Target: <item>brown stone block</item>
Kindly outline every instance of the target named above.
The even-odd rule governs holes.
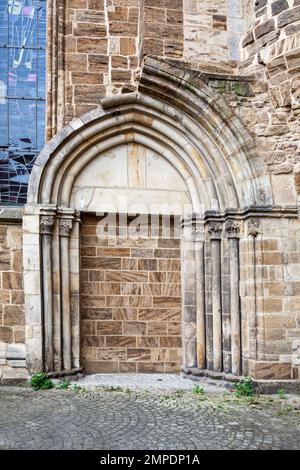
[[[95,23],[105,23],[105,16],[103,11],[100,11],[88,9],[80,9],[75,10],[75,18],[76,22]]]
[[[0,252],[0,271],[6,271],[11,269],[10,251],[4,251],[2,252]]]
[[[159,346],[159,339],[158,337],[144,336],[137,336],[136,341],[137,339],[137,343],[136,346],[140,348],[158,348]]]
[[[168,322],[167,333],[169,335],[176,335],[180,336],[181,334],[182,325],[181,322]]]
[[[179,284],[164,284],[166,285],[162,285],[161,294],[162,296],[166,296],[177,297],[181,296],[181,285]]]
[[[164,44],[162,39],[152,38],[145,38],[143,44],[143,53],[146,55],[161,55],[163,51],[163,44]]]
[[[88,70],[91,72],[107,72],[108,70],[108,56],[107,56],[100,54],[88,54]]]
[[[146,323],[138,321],[124,321],[123,324],[123,333],[126,335],[145,335],[146,333]]]
[[[152,335],[154,336],[167,335],[167,323],[165,322],[159,322],[153,321],[155,322],[147,322],[147,333],[150,337]]]
[[[8,272],[3,272],[2,275],[2,287],[5,291],[5,289],[9,289],[14,290],[14,289],[19,290],[23,289],[23,277],[22,273]]]
[[[129,298],[129,306],[132,307],[152,307],[152,297],[150,296],[132,296],[130,297]]]
[[[91,103],[98,104],[102,101],[101,100],[105,95],[105,86],[101,85],[75,85],[74,88],[74,96],[75,102],[86,103]]]
[[[181,298],[179,297],[172,297],[160,296],[158,297],[153,297],[153,307],[160,308],[176,308],[181,306]]]
[[[99,347],[104,347],[105,345],[105,337],[103,336],[83,336],[81,339],[81,344],[82,346],[87,348],[94,347],[94,348]]]
[[[10,304],[10,290],[0,290],[0,304]]]
[[[113,319],[116,320],[136,320],[137,318],[137,309],[131,308],[114,308],[113,311]]]
[[[270,252],[271,253],[265,252],[263,252],[262,255],[262,263],[266,265],[275,265],[282,264],[283,262],[283,257],[282,253],[274,252],[276,253]],[[257,262],[259,263],[259,255],[257,258]]]
[[[180,250],[176,249],[157,249],[155,250],[154,251],[154,257],[157,258],[180,258]]]
[[[106,54],[107,52],[107,40],[105,39],[81,37],[77,38],[77,52],[83,52],[88,53],[90,54],[94,52],[96,54]],[[86,82],[81,82],[84,83]]]
[[[145,7],[146,6],[161,8],[166,8],[182,10],[183,8],[183,0],[144,0]]]
[[[104,9],[104,0],[88,0],[88,8],[90,9],[103,11]]]
[[[124,69],[128,68],[128,61],[127,57],[115,55],[113,55],[112,57],[111,55],[111,60],[112,68],[120,68]]]
[[[73,9],[80,8],[84,9],[87,8],[87,0],[68,0],[68,8]]]
[[[87,69],[87,55],[85,54],[81,54],[75,53],[77,54],[66,54],[66,70],[71,71],[86,71]]]
[[[103,271],[97,270],[99,271],[95,270],[97,271],[90,270],[92,271],[88,271],[88,277],[89,281],[96,281],[94,282],[104,281],[105,273]]]
[[[153,271],[157,270],[157,260],[155,259],[139,259],[138,262],[138,268],[139,270],[148,271]]]
[[[99,244],[100,240],[96,235],[90,236],[83,234],[83,235],[80,240],[81,244],[81,248],[84,247],[97,247]],[[91,227],[93,226],[88,226]],[[102,246],[102,243],[101,244]]]
[[[97,335],[121,335],[122,333],[122,323],[119,321],[98,321],[97,324]]]
[[[163,373],[164,371],[164,365],[162,362],[158,363],[158,362],[153,363],[149,362],[141,362],[137,363],[137,371],[140,373]]]
[[[148,280],[148,274],[147,272],[135,271],[118,271],[120,272],[107,271],[105,274],[106,281],[117,282],[147,282]]]
[[[112,69],[111,73],[112,81],[117,82],[123,83],[124,82],[130,82],[131,80],[132,75],[131,70]]]
[[[181,317],[181,309],[154,309],[149,308],[147,309],[139,309],[138,315],[138,319],[140,320],[147,321],[158,321],[162,322],[167,321],[180,321]]]
[[[104,361],[122,361],[126,360],[126,349],[124,348],[101,348],[97,349],[97,360]]]
[[[122,37],[120,39],[120,54],[125,56],[134,55],[136,54],[136,38]]]
[[[164,362],[168,360],[168,351],[167,349],[159,348],[154,348],[152,349],[151,350],[151,361],[154,362],[160,362],[160,361]]]
[[[95,257],[96,255],[96,247],[82,247],[81,250],[81,256],[84,257]]]
[[[120,362],[119,365],[119,372],[128,373],[133,373],[137,372],[137,363],[131,362],[130,363],[126,362]]]
[[[132,257],[141,258],[153,258],[153,249],[139,248],[131,248],[131,255]]]
[[[138,32],[138,27],[137,23],[128,23],[118,22],[114,22],[110,24],[110,33],[111,35],[120,36],[132,37],[136,37]]]
[[[83,361],[83,367],[86,374],[107,373],[114,373],[118,372],[118,362],[114,362],[92,361],[87,360]]]
[[[179,249],[180,247],[180,239],[168,238],[159,238],[158,241],[158,248],[174,248]]]
[[[168,349],[168,360],[172,362],[177,362],[181,363],[182,355],[182,349],[180,348],[171,348],[173,349]]]
[[[92,348],[92,347],[81,346],[81,356],[83,360],[96,360],[97,356],[97,351],[95,347]]]
[[[82,306],[80,311],[83,319],[96,320],[109,320],[113,318],[113,309],[107,308],[87,308]]]
[[[81,260],[81,267],[84,269],[111,269],[120,270],[121,268],[121,259],[117,258],[101,257],[82,257]]]
[[[132,283],[122,283],[121,286],[121,294],[124,295],[141,295],[142,293],[142,284]],[[145,294],[144,290],[143,293],[144,294]]]
[[[181,58],[183,55],[183,41],[172,41],[164,40],[164,45],[163,52],[165,56],[175,58]]]
[[[157,24],[149,23],[145,23],[144,28],[144,34],[146,38],[156,38],[172,40],[178,40],[183,39],[183,29],[182,25],[175,25],[167,24],[167,25],[156,23]]]
[[[138,259],[127,258],[123,258],[122,261],[122,270],[137,270],[138,268]]]
[[[104,247],[101,247],[97,248],[97,256],[106,257],[106,256],[111,257],[126,257],[130,256],[130,249],[128,248],[120,248]]]
[[[16,272],[22,272],[23,270],[23,259],[22,257],[23,255],[21,250],[16,250],[12,252],[12,270]]]
[[[166,283],[167,281],[167,273],[165,272],[150,272],[149,275],[149,282],[152,283]]]
[[[181,263],[179,259],[162,259],[158,260],[158,270],[161,271],[180,271],[181,267]],[[175,282],[177,281],[173,281],[171,282]]]
[[[166,23],[166,10],[161,8],[157,8],[145,7],[144,10],[144,22],[148,22],[149,23],[153,22],[158,23]],[[181,15],[182,17],[182,12]]]
[[[181,370],[181,363],[175,362],[166,362],[164,365],[165,369],[164,370],[165,373],[179,373]]]
[[[136,337],[132,336],[107,336],[106,339],[106,346],[109,347],[135,347],[137,346],[136,341]]]
[[[167,348],[180,348],[182,345],[181,337],[179,336],[167,336],[163,337],[160,337],[160,347]]]
[[[25,324],[25,317],[23,309],[23,306],[11,305],[4,305],[3,321],[3,325],[6,326],[21,326]]]
[[[105,296],[99,296],[93,295],[89,296],[87,295],[83,295],[81,296],[82,304],[85,307],[98,308],[105,307],[106,303],[105,300]]]
[[[25,331],[20,329],[16,330],[14,328],[14,343],[25,343]],[[1,335],[0,337],[1,339]]]
[[[137,8],[131,7],[133,8],[129,8],[129,12],[128,21],[131,23],[138,23],[139,15],[139,8]]]
[[[123,296],[107,296],[106,299],[108,308],[109,307],[128,307],[129,305],[129,297]]]
[[[115,7],[114,10],[108,10],[108,16],[109,22],[117,21],[122,22],[127,22],[128,20],[128,8],[126,7]]]
[[[89,72],[72,72],[72,83],[75,84],[82,83],[96,85],[103,84],[103,73]],[[90,230],[94,235],[95,231],[95,227],[91,226],[88,226],[86,230],[83,232],[89,234],[88,230]]]
[[[282,300],[280,299],[276,299],[270,298],[268,299],[264,299],[262,303],[261,307],[263,310],[263,311],[268,313],[271,312],[281,312],[282,310]]]
[[[131,348],[127,350],[127,360],[136,362],[145,361],[151,360],[151,350],[149,349],[135,348]]]
[[[94,224],[89,224],[86,222],[82,224],[81,229],[81,235],[84,236],[92,236],[96,237],[97,233],[97,226]],[[88,73],[82,72],[73,72],[72,75],[79,83],[82,83],[85,76],[85,75],[94,76],[99,76],[103,77],[101,73],[94,73],[86,72]],[[98,243],[96,242],[97,238],[95,238],[95,245]],[[82,237],[81,239],[81,245],[82,243]],[[87,243],[85,244],[89,245],[91,244]]]
[[[2,341],[5,343],[12,343],[13,341],[13,332],[12,328],[5,326],[0,326],[0,341]]]
[[[95,321],[87,320],[82,320],[81,323],[81,332],[82,336],[91,335],[96,335],[96,323]]]
[[[176,24],[182,24],[183,22],[183,12],[179,10],[167,10],[166,13],[167,23]],[[226,21],[225,19],[225,23],[226,25]],[[214,14],[213,16],[215,16]]]
[[[11,304],[23,305],[24,303],[24,292],[21,290],[14,290],[12,291],[11,292]]]
[[[148,284],[143,284],[143,291],[142,289],[143,295],[154,295],[158,296],[161,295],[162,289],[162,284],[158,283],[149,284],[147,283]]]
[[[248,363],[249,370],[248,374],[258,380],[262,379],[266,380],[285,379],[292,379],[291,372],[291,364],[283,362],[259,361],[249,360]]]
[[[257,39],[263,36],[264,35],[269,33],[275,29],[275,23],[273,18],[270,19],[258,25],[254,30],[256,39]]]

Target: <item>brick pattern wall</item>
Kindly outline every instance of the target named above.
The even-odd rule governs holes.
[[[163,56],[169,58],[176,58],[178,59],[183,57],[183,42],[184,38],[183,21],[183,0],[142,0],[141,17],[141,39],[140,59],[147,54]]]
[[[0,227],[0,341],[7,344],[14,343],[25,343],[24,332],[24,327],[25,321],[23,307],[24,300],[23,295],[22,238],[22,227],[19,225],[13,225],[1,224]]]
[[[99,218],[85,215],[82,227],[81,247],[81,351],[83,366],[87,372],[176,372],[180,370],[181,362],[181,284],[180,261],[180,240],[174,234],[163,238],[161,233],[148,237],[148,227],[140,227],[140,238],[128,237],[128,225],[119,226],[123,236],[106,235],[99,232]]]

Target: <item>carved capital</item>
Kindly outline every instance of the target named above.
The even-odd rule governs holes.
[[[248,222],[248,235],[255,237],[261,232],[261,224],[259,220],[257,219],[250,219]]]
[[[69,237],[72,229],[73,221],[74,220],[65,218],[67,219],[62,218],[59,222],[59,232],[60,236]]]
[[[50,215],[44,215],[46,216],[41,216],[40,221],[40,233],[43,235],[52,235],[55,219],[55,217]]]
[[[222,234],[222,225],[221,223],[213,222],[208,225],[208,232],[210,236],[211,240],[221,240]]]
[[[238,238],[240,233],[240,226],[236,221],[232,220],[228,220],[225,224],[225,229],[228,238]]]

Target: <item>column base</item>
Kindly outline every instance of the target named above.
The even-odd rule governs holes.
[[[73,379],[76,378],[80,378],[84,376],[84,373],[82,368],[73,368],[73,369],[57,371],[49,372],[45,373],[45,375],[49,378],[55,379],[58,378],[67,378],[72,377]]]

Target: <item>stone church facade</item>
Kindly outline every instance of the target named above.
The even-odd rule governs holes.
[[[47,0],[46,144],[35,160],[29,181],[26,205],[2,205],[0,219],[0,373],[2,379],[22,378],[37,370],[60,374],[116,372],[177,372],[215,374],[226,377],[248,375],[258,379],[300,381],[300,232],[299,209],[300,177],[300,0]]]

